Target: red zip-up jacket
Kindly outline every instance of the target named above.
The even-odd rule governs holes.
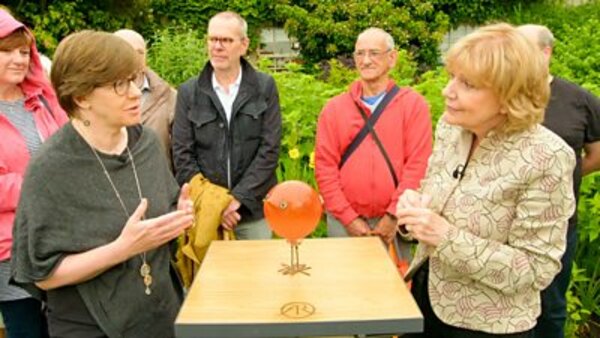
[[[362,88],[361,81],[352,83],[349,91],[331,99],[323,109],[318,121],[315,152],[316,178],[320,192],[324,200],[326,211],[346,226],[359,216],[370,218],[383,216],[387,212],[394,214],[398,198],[405,189],[417,189],[424,175],[432,147],[432,128],[428,105],[422,96],[409,88],[402,88],[385,109],[376,124],[375,129],[392,163],[399,181],[398,188],[394,187],[393,179],[383,156],[370,133],[363,141],[340,170],[338,167],[343,154],[365,123],[356,105],[360,105],[370,117],[371,111],[361,102]],[[391,80],[388,85],[388,91],[394,86]]]
[[[0,115],[0,260],[9,259],[12,245],[12,232],[16,209],[19,199],[24,174],[30,158],[24,139],[20,133],[5,116]],[[59,104],[51,85],[45,77],[35,43],[34,41],[31,46],[29,71],[20,86],[25,95],[25,109],[33,113],[36,126],[43,141],[56,131],[60,127],[68,121],[68,117]],[[23,25],[7,13],[0,10],[0,38],[6,37]],[[43,96],[52,111],[50,113],[44,103],[39,99]]]

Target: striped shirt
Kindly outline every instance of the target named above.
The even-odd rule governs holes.
[[[42,141],[39,133],[35,124],[34,115],[25,109],[24,104],[24,100],[22,99],[12,102],[0,101],[0,114],[8,119],[11,124],[17,129],[24,139],[28,150],[31,155],[37,151],[41,145]],[[21,299],[31,297],[26,291],[18,287],[9,284],[10,274],[11,270],[10,265],[10,260],[0,262],[0,301],[8,301]]]

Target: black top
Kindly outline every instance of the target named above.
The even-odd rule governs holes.
[[[582,150],[585,144],[595,142],[600,140],[600,100],[591,93],[576,85],[570,82],[554,76],[551,86],[551,97],[546,110],[543,125],[550,129],[566,141],[575,152],[576,156],[576,165],[573,176],[575,197],[578,198],[580,185],[582,178]],[[577,211],[569,221],[570,226],[576,224]]]
[[[43,296],[33,283],[46,279],[65,256],[89,250],[108,243],[117,238],[128,218],[125,214],[99,163],[88,145],[74,129],[71,124],[67,124],[50,138],[31,161],[24,181],[13,232],[12,273],[15,282],[38,296]],[[174,320],[181,302],[170,273],[170,252],[168,244],[147,252],[147,261],[151,265],[153,281],[151,296],[144,293],[145,288],[139,272],[142,260],[136,256],[107,270],[94,278],[74,286],[55,289],[47,293],[50,329],[52,336],[69,337],[161,337],[174,337]],[[139,177],[143,197],[148,198],[146,217],[151,218],[167,213],[176,206],[178,195],[178,187],[170,172],[155,134],[139,126],[128,128],[129,144]],[[129,156],[126,151],[120,155],[99,154],[131,215],[140,202]]]

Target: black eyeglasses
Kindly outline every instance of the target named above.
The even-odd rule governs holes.
[[[142,89],[144,82],[144,76],[143,72],[138,72],[125,79],[115,81],[112,85],[114,90],[116,94],[121,96],[125,95],[129,92],[131,83],[133,83],[138,89]]]
[[[234,41],[238,40],[230,37],[226,37],[210,36],[206,38],[208,43],[211,46],[217,45],[219,43],[224,47],[226,48],[232,45]],[[243,37],[242,39],[239,40],[243,40]]]

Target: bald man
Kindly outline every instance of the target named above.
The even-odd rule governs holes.
[[[323,197],[327,214],[328,237],[364,236],[379,236],[384,244],[393,244],[400,258],[410,260],[410,245],[397,239],[395,212],[398,198],[405,190],[418,188],[427,166],[427,161],[432,150],[432,129],[428,105],[423,97],[408,87],[399,88],[389,76],[397,61],[397,53],[392,35],[379,28],[369,28],[359,35],[355,45],[354,58],[360,79],[352,84],[347,92],[332,98],[325,106],[320,115],[317,128],[315,153],[316,177],[320,192]],[[373,131],[363,132],[367,117],[374,126]],[[375,122],[371,116],[380,116]]]
[[[176,99],[177,92],[165,81],[158,76],[157,74],[147,67],[146,60],[146,43],[143,37],[138,33],[132,30],[126,29],[115,31],[114,35],[121,37],[126,41],[139,53],[143,60],[144,69],[142,70],[144,78],[144,82],[142,88],[142,113],[141,120],[142,124],[154,130],[158,135],[165,152],[164,153],[172,170],[171,145],[171,128],[174,116]]]
[[[555,76],[550,76],[551,97],[545,112],[545,119],[543,124],[562,138],[572,147],[576,154],[577,163],[574,172],[574,191],[577,198],[582,177],[600,169],[600,100],[588,91],[570,82]],[[567,317],[566,302],[566,293],[570,279],[572,262],[574,257],[577,238],[576,228],[577,214],[575,213],[569,221],[566,250],[561,261],[563,268],[547,289],[542,292],[542,312],[534,332],[534,337],[545,338],[564,337],[564,325]],[[539,48],[549,66],[553,50],[554,36],[547,27],[539,25],[523,25],[517,29]]]

